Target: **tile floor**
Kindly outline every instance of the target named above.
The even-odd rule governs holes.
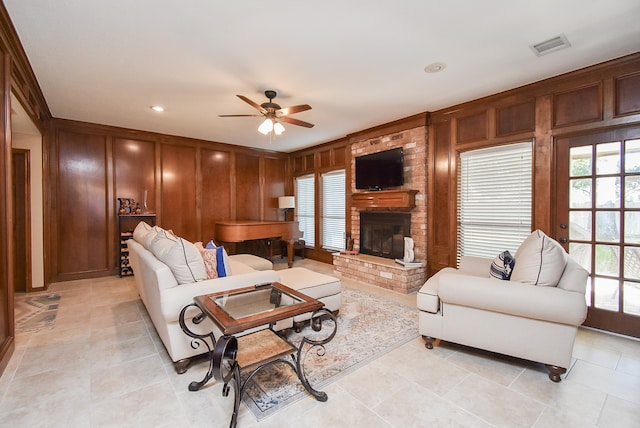
[[[260,422],[242,405],[239,427],[409,427],[640,427],[640,341],[581,328],[574,350],[574,363],[560,384],[550,382],[543,366],[445,343],[431,351],[424,348],[422,340],[416,339],[328,386],[329,399],[325,404],[306,398]],[[134,279],[112,277],[54,284],[50,289],[63,296],[54,328],[18,335],[16,350],[0,380],[0,427],[228,427],[232,399],[221,397],[221,385],[214,384],[196,393],[186,390],[190,381],[201,377],[206,370],[204,363],[194,366],[185,375],[177,375],[137,295]],[[365,289],[415,306],[415,295],[406,296],[343,279],[344,286]],[[295,264],[331,274],[332,267],[305,259]],[[277,268],[286,268],[285,264],[277,263]]]

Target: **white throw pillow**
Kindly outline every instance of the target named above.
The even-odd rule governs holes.
[[[140,221],[136,227],[133,232],[133,238],[138,242],[142,244],[144,239],[146,235],[152,232],[152,226],[148,225],[145,221]]]
[[[154,239],[151,245],[151,251],[159,260],[168,265],[179,284],[185,284],[205,280],[207,279],[207,274],[203,259],[197,247],[192,243],[182,238],[176,238],[171,234],[161,231]]]
[[[556,286],[564,271],[567,261],[567,254],[558,242],[550,238],[541,231],[537,229],[528,237],[523,242],[518,249],[515,256],[515,265],[511,277],[511,281],[515,281],[542,286]]]

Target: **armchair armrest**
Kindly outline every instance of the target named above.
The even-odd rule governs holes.
[[[462,256],[460,266],[458,270],[462,274],[481,277],[488,278],[490,277],[490,269],[493,259],[486,258],[482,257],[472,256]]]

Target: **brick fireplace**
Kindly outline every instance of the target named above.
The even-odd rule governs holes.
[[[404,185],[399,190],[415,193],[415,204],[410,206],[400,203],[396,206],[374,207],[362,207],[355,203],[350,203],[350,217],[351,235],[354,240],[354,250],[360,253],[356,255],[335,254],[333,262],[336,272],[341,276],[404,293],[410,293],[418,290],[426,279],[426,184],[426,127],[417,127],[396,133],[351,143],[351,192],[354,196],[362,196],[362,191],[355,190],[355,157],[403,146],[404,158]],[[406,268],[394,262],[395,257],[375,255],[362,248],[362,243],[367,248],[367,242],[363,242],[361,231],[361,217],[367,217],[369,213],[397,215],[407,221],[409,230],[404,229],[392,240],[399,243],[399,235],[410,236],[414,241],[415,258],[423,263],[421,268]],[[383,243],[377,243],[378,247],[385,251]],[[398,258],[402,258],[404,248],[402,243],[402,250]]]

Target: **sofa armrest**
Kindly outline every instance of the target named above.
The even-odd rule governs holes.
[[[471,277],[454,272],[441,275],[439,279],[439,290],[438,294],[442,302],[523,317],[577,326],[581,324],[586,317],[586,305],[584,294],[565,290],[555,287],[545,287],[511,281],[504,281],[492,278]]]
[[[473,256],[462,256],[459,269],[460,273],[467,275],[476,276],[486,278],[490,278],[490,270],[493,259],[481,257]]]
[[[177,321],[179,314],[183,307],[194,302],[194,297],[202,295],[245,287],[267,282],[279,282],[280,278],[277,272],[273,270],[268,270],[264,271],[256,271],[244,274],[234,275],[221,278],[217,278],[199,282],[179,285],[169,289],[163,290],[160,295],[161,313],[168,323]]]

